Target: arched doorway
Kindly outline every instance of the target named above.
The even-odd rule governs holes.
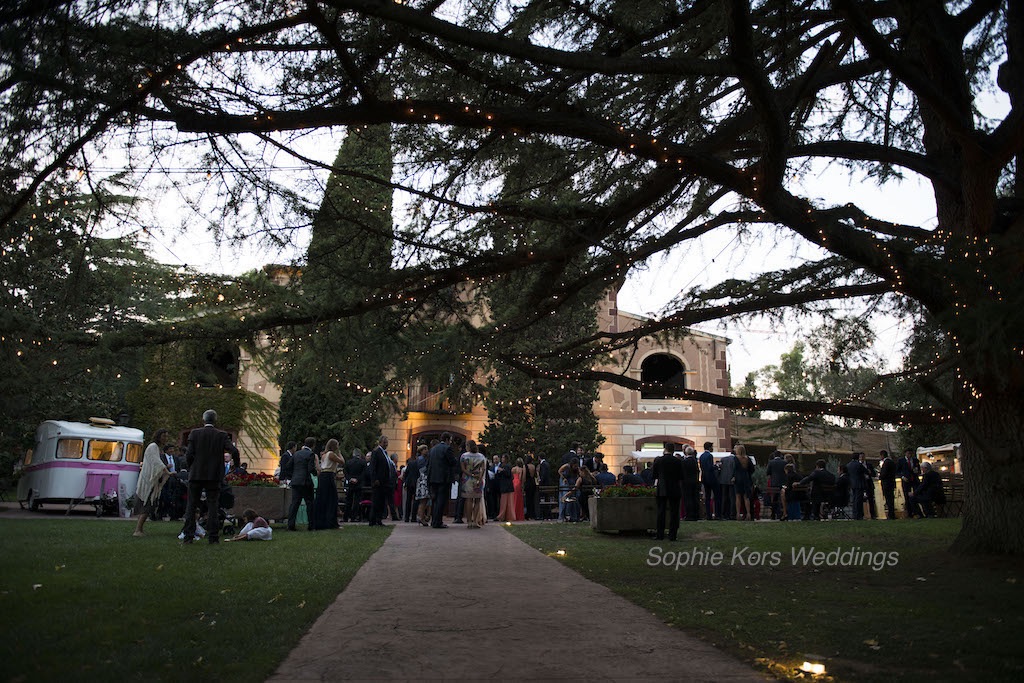
[[[686,369],[682,362],[674,356],[667,353],[656,353],[644,359],[641,364],[641,381],[646,384],[651,383],[667,388],[686,389]],[[652,388],[641,391],[641,398],[654,400],[671,398],[663,388]]]
[[[439,440],[444,432],[451,433],[453,441],[453,447],[457,450],[457,455],[462,454],[460,449],[471,436],[469,431],[451,425],[439,424],[430,424],[416,427],[415,431],[411,431],[408,439],[409,452],[414,454],[421,443],[429,446],[433,439]]]

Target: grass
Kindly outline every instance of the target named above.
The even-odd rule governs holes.
[[[563,563],[655,614],[668,624],[726,650],[779,678],[800,678],[797,668],[807,659],[825,662],[827,677],[839,681],[1023,680],[1024,658],[1018,636],[1024,626],[1024,565],[1020,558],[958,557],[946,551],[959,529],[959,519],[887,522],[777,523],[702,522],[682,525],[678,542],[656,541],[643,537],[599,534],[582,525],[522,525],[509,528],[516,536],[545,554],[564,549]],[[853,548],[876,554],[861,566],[807,566],[793,562],[793,549],[810,548],[827,551]],[[723,553],[718,567],[708,561],[665,567],[669,552],[689,551],[689,560],[697,551]],[[752,553],[767,553],[767,566],[749,566]],[[870,567],[871,559],[880,560],[881,570]]]
[[[176,539],[179,523],[149,522],[144,538],[133,538],[134,523],[80,519],[8,520],[0,519],[0,610],[4,615],[7,634],[0,640],[0,660],[4,681],[149,679],[159,681],[202,680],[246,681],[263,680],[272,673],[311,625],[387,537],[387,530],[358,526],[337,531],[288,533],[277,527],[271,542],[244,542],[182,546]]]

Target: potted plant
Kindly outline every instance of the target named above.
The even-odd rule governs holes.
[[[252,509],[268,520],[279,520],[284,519],[287,513],[288,498],[289,490],[281,487],[275,477],[271,474],[261,473],[232,472],[226,475],[225,482],[231,486],[234,503],[231,509],[237,514],[246,509]]]
[[[601,532],[620,531],[645,531],[656,527],[656,500],[654,487],[629,485],[621,486],[616,485],[602,488],[599,495],[592,496],[589,501],[589,510],[592,529]]]

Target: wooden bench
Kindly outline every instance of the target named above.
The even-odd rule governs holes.
[[[943,491],[945,498],[944,503],[939,504],[935,504],[937,515],[941,517],[957,517],[962,516],[963,512],[964,498],[964,484],[962,479],[956,480],[947,480],[943,479]]]
[[[538,499],[537,508],[539,519],[543,520],[550,519],[557,519],[559,509],[561,492],[559,486],[556,485],[538,486]],[[588,485],[583,488],[587,496],[592,496],[596,487]],[[585,517],[587,511],[582,511]]]
[[[537,511],[540,520],[544,520],[557,518],[559,506],[559,488],[557,485],[553,486],[539,486],[537,491],[538,495]]]

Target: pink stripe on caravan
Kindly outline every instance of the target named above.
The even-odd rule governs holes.
[[[55,468],[63,468],[86,469],[92,471],[137,471],[141,469],[141,463],[129,463],[125,464],[115,463],[108,463],[104,461],[69,461],[53,461],[32,465],[25,467],[23,471],[27,472]]]

